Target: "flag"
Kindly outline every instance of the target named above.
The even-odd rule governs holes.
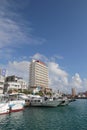
[[[2,76],[5,76],[6,74],[6,69],[2,69]]]

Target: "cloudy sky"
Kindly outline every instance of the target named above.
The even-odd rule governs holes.
[[[58,89],[65,92],[70,92],[72,87],[75,87],[78,92],[83,91],[87,91],[87,57],[86,59],[87,53],[87,0],[31,0],[0,0],[0,68],[6,68],[7,70],[8,75],[14,74],[22,77],[26,80],[28,81],[29,75],[29,64],[32,59],[32,58],[41,60],[47,64],[49,69],[49,86],[54,89],[58,90]]]

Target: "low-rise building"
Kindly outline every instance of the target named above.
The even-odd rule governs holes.
[[[8,76],[5,78],[4,89],[4,93],[9,92],[11,89],[12,93],[14,91],[23,90],[27,89],[27,84],[23,79],[23,78],[13,75],[12,76]]]

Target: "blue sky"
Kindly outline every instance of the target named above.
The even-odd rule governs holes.
[[[83,91],[87,90],[87,64],[86,60],[87,50],[87,0],[24,0],[26,1],[18,0],[4,0],[2,1],[0,0],[0,67],[2,68],[6,68],[8,72],[9,75],[12,74],[20,75],[26,79],[28,79],[29,78],[27,73],[28,67],[29,64],[32,58],[40,59],[41,60],[47,63],[49,70],[50,75],[49,78],[50,85],[53,89],[54,88],[62,90],[67,91],[71,90],[72,87],[76,87],[77,91]]]

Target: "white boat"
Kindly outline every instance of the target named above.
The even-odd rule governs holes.
[[[69,104],[69,100],[70,99],[66,98],[61,99],[63,100],[61,104],[59,105],[64,106]]]
[[[36,98],[42,98],[40,97],[42,96],[38,95],[29,94],[27,95],[29,99]]]
[[[25,102],[24,100],[12,100],[14,101],[9,101],[9,108],[10,112],[16,112],[24,110],[24,106]]]
[[[62,103],[60,105],[64,106],[67,105],[72,102],[76,100],[72,99],[69,98],[65,97],[64,97]]]
[[[18,94],[14,93],[13,94],[9,94],[8,96],[8,100],[10,112],[15,112],[19,111],[24,110],[25,100],[18,98]]]
[[[25,107],[30,106],[30,99],[27,95],[23,93],[19,93],[18,96],[18,98],[24,100],[25,102],[25,106],[24,104]]]
[[[56,107],[63,101],[61,100],[54,100],[53,98],[39,97],[40,98],[35,98],[31,99],[31,104],[30,102],[31,106],[35,106],[46,107]]]
[[[0,103],[0,115],[4,114],[8,114],[10,112],[8,103],[2,102],[4,103]]]
[[[9,108],[8,101],[7,103],[5,99],[4,101],[4,94],[0,94],[0,115],[4,114],[8,114],[9,112]]]
[[[15,96],[12,94],[10,95],[6,96],[8,95],[0,95],[0,114],[7,114],[12,112],[16,112],[19,111],[24,110],[24,108],[25,100],[14,99],[13,97]]]

